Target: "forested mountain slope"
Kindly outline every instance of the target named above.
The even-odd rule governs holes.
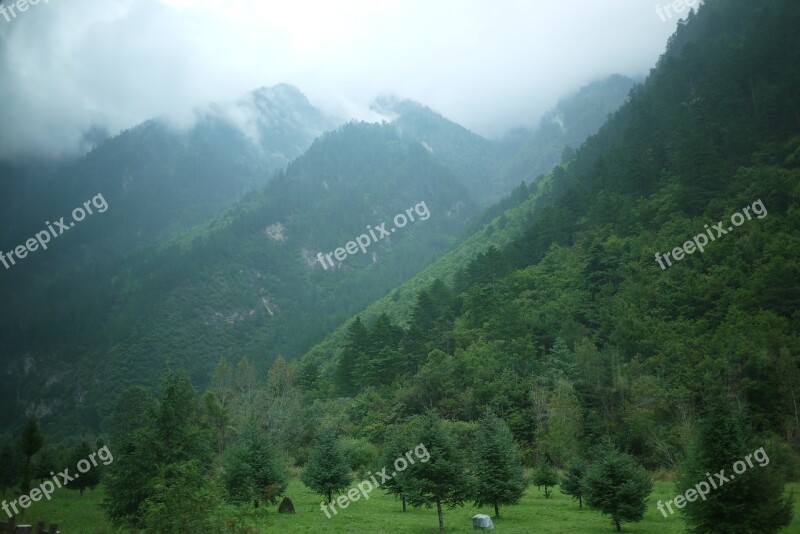
[[[575,94],[564,97],[555,108],[547,112],[536,129],[531,131],[523,128],[516,129],[499,141],[490,141],[477,135],[417,102],[389,97],[377,98],[372,108],[376,111],[390,116],[399,136],[417,140],[430,151],[432,155],[462,181],[483,208],[494,206],[523,182],[533,184],[540,176],[549,172],[560,162],[567,147],[571,150],[578,147],[604,124],[608,115],[614,112],[625,100],[634,83],[632,79],[619,75],[612,76],[590,83]]]
[[[234,357],[246,354],[263,366],[280,353],[290,357],[305,350],[328,329],[413,274],[456,241],[476,207],[466,190],[419,143],[400,140],[390,126],[352,123],[317,140],[310,149],[257,193],[253,193],[227,214],[166,245],[148,248],[131,255],[122,271],[97,269],[97,276],[78,287],[68,288],[75,298],[64,295],[62,306],[37,321],[4,321],[3,350],[7,372],[17,380],[17,387],[5,391],[4,403],[18,408],[6,414],[32,409],[41,416],[60,414],[60,429],[71,423],[99,428],[99,418],[125,384],[154,382],[167,367],[187,367],[201,384],[221,356]],[[327,254],[366,234],[379,238],[341,260],[321,267],[317,253]],[[409,208],[414,222],[393,221],[397,213],[409,218]],[[383,222],[388,236],[376,231]],[[31,387],[46,382],[44,390]]]
[[[754,429],[767,441],[773,435],[796,449],[800,441],[796,403],[799,385],[800,323],[800,98],[795,89],[800,81],[800,38],[794,30],[800,23],[800,6],[788,0],[710,2],[677,31],[657,67],[612,119],[578,151],[576,157],[553,173],[546,188],[514,209],[532,214],[525,233],[465,264],[452,254],[406,284],[409,289],[422,287],[435,275],[445,279],[418,291],[413,308],[406,299],[383,299],[365,321],[353,320],[299,362],[302,376],[318,376],[308,391],[323,393],[332,385],[345,395],[355,395],[347,431],[375,440],[373,430],[433,407],[448,419],[472,421],[489,405],[504,418],[535,459],[546,455],[559,466],[583,447],[609,437],[650,466],[672,468],[684,454],[703,399],[718,390],[739,401]],[[672,265],[661,267],[655,256],[672,252]],[[573,420],[568,428],[550,428],[548,420]],[[514,210],[501,219],[519,219]],[[354,408],[369,404],[369,412]]]

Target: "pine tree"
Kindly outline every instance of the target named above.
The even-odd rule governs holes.
[[[163,391],[155,417],[155,429],[158,451],[162,465],[196,459],[207,465],[211,463],[214,439],[210,430],[201,425],[201,406],[195,389],[186,372],[181,370],[168,373],[164,380]]]
[[[500,517],[499,504],[510,505],[517,504],[524,494],[527,484],[517,445],[507,424],[492,412],[488,410],[480,422],[474,446],[473,470],[475,479],[475,506],[493,505],[496,519]]]
[[[19,439],[19,447],[25,459],[23,465],[20,489],[22,493],[26,493],[30,490],[31,470],[31,458],[42,448],[44,441],[43,437],[39,430],[38,424],[35,418],[30,415]]]
[[[115,454],[115,460],[107,468],[104,484],[105,495],[103,505],[108,516],[113,520],[130,523],[135,526],[141,526],[142,514],[140,508],[143,502],[150,496],[153,481],[158,474],[158,458],[155,443],[154,421],[157,410],[157,402],[143,387],[134,386],[125,390],[116,402],[110,426],[112,446]]]
[[[357,382],[354,375],[356,366],[368,349],[368,331],[358,315],[348,328],[346,336],[346,341],[338,360],[335,371],[335,382],[338,390],[345,395],[354,395],[357,391]]]
[[[117,404],[112,425],[112,444],[116,457],[113,463],[109,465],[105,486],[105,505],[110,518],[125,521],[140,528],[143,524],[145,502],[152,497],[160,474],[169,473],[173,465],[180,472],[180,466],[193,461],[199,466],[210,466],[213,455],[213,437],[209,429],[204,427],[201,415],[202,410],[195,390],[185,371],[168,372],[164,379],[162,396],[157,404],[139,388],[129,388]],[[119,429],[128,429],[127,433],[120,434]]]
[[[259,429],[255,423],[246,423],[240,436],[232,445],[226,455],[225,464],[224,486],[227,492],[228,500],[233,503],[253,502],[256,508],[262,499],[269,504],[274,504],[280,495],[284,494],[287,484],[287,479],[285,470],[275,450],[268,441],[266,435]]]
[[[405,473],[404,487],[408,494],[408,500],[414,507],[436,505],[438,516],[440,533],[444,532],[442,504],[451,507],[462,506],[470,493],[469,480],[465,472],[464,460],[459,448],[439,418],[430,411],[422,418],[420,430],[416,433],[413,442],[424,445],[430,454],[430,460],[424,463],[418,461],[408,467]]]
[[[347,459],[339,446],[333,433],[329,431],[323,433],[311,454],[302,477],[304,484],[327,499],[327,503],[332,503],[333,494],[347,488],[351,481]]]
[[[558,484],[558,474],[554,468],[546,461],[540,464],[534,471],[532,479],[532,483],[538,487],[543,487],[546,499],[550,497],[551,488]]]
[[[649,474],[636,463],[635,459],[611,446],[604,446],[599,449],[595,460],[589,467],[583,479],[582,493],[589,507],[599,510],[604,515],[610,515],[617,532],[621,531],[621,522],[638,522],[642,520],[645,512],[645,502],[652,490],[652,481]]]
[[[588,467],[585,461],[578,459],[574,459],[568,463],[566,470],[566,474],[562,479],[560,485],[561,492],[571,496],[579,501],[579,508],[582,508],[582,482]]]
[[[40,481],[41,482],[51,477],[50,473],[56,471],[57,467],[53,457],[53,451],[49,448],[43,448],[38,455],[38,456],[32,467],[32,478]]]
[[[142,525],[147,532],[184,533],[217,532],[209,517],[212,511],[221,503],[216,486],[208,484],[205,479],[206,466],[196,459],[190,461],[168,464],[160,469],[158,475],[154,478],[149,496],[141,505],[142,513]]]
[[[85,440],[82,440],[80,444],[73,450],[70,456],[71,464],[77,466],[80,462],[84,461],[89,464],[89,468],[87,472],[80,473],[80,477],[71,482],[67,487],[69,489],[80,491],[80,496],[82,497],[86,489],[94,489],[100,482],[100,473],[99,466],[94,466],[89,463],[89,456],[93,451]]]
[[[710,486],[707,481],[711,472],[712,481],[719,487],[710,488],[708,497],[704,499],[697,498],[685,504],[681,511],[694,532],[723,532],[737,534],[756,532],[767,534],[776,533],[791,523],[793,510],[791,497],[784,494],[784,477],[781,466],[769,463],[769,456],[763,448],[757,450],[741,417],[723,396],[711,396],[700,423],[698,435],[687,459],[680,467],[676,488],[679,494],[683,495],[690,489],[696,492],[701,483]],[[750,453],[751,459],[755,448],[757,459],[750,468],[744,460]],[[721,475],[731,480],[725,483],[713,475],[723,470]],[[746,470],[741,473],[731,473],[735,466],[740,472],[743,465]]]
[[[389,466],[399,457],[403,457],[406,452],[411,449],[412,443],[410,438],[404,430],[400,426],[392,428],[392,437],[384,452],[382,461],[382,465]],[[385,481],[381,486],[384,491],[401,499],[403,512],[407,512],[407,491],[404,486],[405,478],[405,471],[398,473],[389,480]]]

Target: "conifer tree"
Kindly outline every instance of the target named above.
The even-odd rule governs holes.
[[[349,325],[346,336],[346,341],[338,360],[335,372],[335,383],[339,392],[345,395],[354,395],[357,391],[357,382],[354,375],[357,363],[368,350],[368,331],[358,315],[353,322]]]
[[[287,484],[287,479],[284,467],[277,453],[268,440],[266,435],[252,421],[245,424],[240,437],[232,444],[225,457],[225,467],[224,484],[229,502],[240,503],[252,502],[256,508],[262,499],[269,504],[274,504],[285,491]]]
[[[332,503],[333,494],[347,488],[351,482],[347,459],[337,442],[334,433],[328,430],[322,434],[315,448],[311,454],[302,477],[303,483],[315,492],[326,497],[328,503]]]
[[[403,428],[395,427],[392,433],[392,437],[384,452],[382,465],[387,466],[391,466],[396,459],[404,456],[405,452],[411,449],[412,444],[410,438]],[[403,512],[407,512],[407,500],[406,489],[404,488],[405,472],[400,472],[390,479],[384,482],[381,487],[384,491],[401,499]]]
[[[681,511],[693,532],[718,532],[741,533],[757,532],[767,534],[776,533],[791,523],[793,510],[791,498],[784,493],[785,480],[780,466],[770,462],[768,451],[758,447],[741,418],[729,401],[720,395],[710,396],[700,423],[698,435],[687,459],[680,467],[676,487],[678,494],[685,495],[688,490],[706,490],[710,476],[715,486],[708,489],[709,496],[704,499],[696,498],[691,502],[687,500]],[[749,454],[752,468],[744,461]],[[719,472],[722,478],[716,477]]]
[[[571,496],[579,501],[579,508],[582,508],[582,483],[588,467],[585,461],[580,459],[572,459],[569,463],[566,469],[566,474],[562,479],[560,485],[561,492]]]
[[[642,520],[645,512],[645,503],[652,490],[652,481],[650,475],[639,465],[633,457],[619,451],[614,447],[607,445],[599,449],[595,460],[589,467],[583,479],[582,493],[589,507],[599,510],[604,515],[610,515],[617,532],[621,531],[621,522],[638,522]]]
[[[100,473],[99,466],[91,466],[87,472],[80,473],[80,477],[72,481],[66,488],[79,491],[82,498],[85,489],[94,489],[100,482]],[[86,441],[82,440],[80,444],[73,450],[70,459],[70,463],[75,466],[82,461],[89,462],[89,455],[94,452]]]
[[[456,443],[439,418],[432,411],[422,417],[420,430],[416,433],[413,442],[425,446],[430,455],[430,459],[424,463],[417,461],[404,471],[404,488],[408,493],[408,501],[415,507],[423,506],[430,507],[436,505],[438,516],[440,533],[444,533],[444,527],[442,506],[454,507],[462,506],[470,493],[469,480],[465,472],[464,459]]]
[[[43,437],[40,432],[37,421],[33,416],[30,415],[19,439],[19,447],[25,459],[23,465],[20,489],[22,493],[26,493],[30,490],[31,470],[31,458],[42,448],[44,441]]]
[[[544,461],[536,469],[533,474],[532,483],[538,487],[544,487],[545,498],[549,498],[551,490],[550,489],[558,484],[558,474],[554,468],[548,462]]]
[[[103,505],[108,516],[114,521],[125,522],[135,526],[141,526],[142,516],[141,504],[151,495],[153,481],[158,473],[158,458],[155,444],[154,421],[157,410],[157,403],[147,390],[139,386],[132,386],[125,390],[116,402],[110,426],[111,432],[111,445],[115,454],[114,462],[108,466],[104,484],[105,495]]]
[[[512,505],[518,503],[526,490],[527,484],[517,445],[507,424],[491,411],[487,411],[480,422],[474,448],[475,506],[493,505],[496,519],[500,517],[499,504]]]

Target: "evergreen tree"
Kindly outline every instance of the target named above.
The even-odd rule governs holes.
[[[527,484],[517,445],[507,424],[492,412],[488,410],[480,422],[474,446],[473,472],[475,480],[475,506],[493,505],[496,519],[500,517],[499,504],[510,505],[517,504],[524,494]]]
[[[396,459],[404,456],[405,453],[412,448],[412,443],[410,438],[402,427],[396,425],[392,430],[392,437],[385,449],[382,461],[382,466],[391,466]],[[398,473],[389,480],[385,481],[381,486],[384,491],[401,499],[403,512],[407,512],[407,492],[404,486],[406,471]]]
[[[253,502],[256,508],[262,499],[269,504],[274,504],[281,495],[286,491],[287,479],[284,467],[275,450],[268,441],[266,435],[259,429],[255,423],[249,422],[245,426],[239,438],[233,443],[226,456],[225,465],[224,485],[230,502],[237,503]]]
[[[158,472],[158,458],[155,442],[154,420],[157,410],[157,403],[147,390],[141,387],[135,386],[127,389],[116,402],[110,425],[111,433],[111,442],[115,455],[114,462],[107,467],[104,483],[105,494],[103,504],[107,514],[112,520],[127,523],[138,527],[142,526],[143,514],[140,508],[142,504],[151,494],[151,490]]]
[[[165,377],[163,391],[155,417],[155,435],[161,465],[197,459],[207,466],[212,461],[213,439],[210,431],[202,425],[201,408],[196,391],[185,371],[172,371]]]
[[[430,454],[430,461],[423,463],[418,461],[408,467],[405,473],[403,485],[408,495],[409,502],[415,507],[436,505],[439,523],[440,534],[444,532],[442,504],[451,507],[462,506],[470,493],[470,482],[465,472],[464,459],[456,443],[437,416],[431,411],[422,417],[420,430],[416,434],[413,442],[424,445]]]
[[[301,478],[304,484],[327,499],[327,503],[332,503],[333,494],[347,488],[351,482],[347,459],[337,442],[335,436],[331,430],[322,434],[310,456],[304,472]]]
[[[225,451],[227,444],[228,429],[230,422],[230,417],[228,409],[224,407],[220,401],[215,389],[210,389],[204,393],[201,401],[205,420],[208,427],[216,437],[217,448],[217,452],[221,454]]]
[[[95,466],[89,463],[90,467],[88,471],[80,473],[80,477],[72,481],[66,488],[79,491],[82,498],[85,489],[94,489],[100,482],[100,473],[99,466]],[[70,463],[77,466],[80,461],[89,462],[89,456],[93,451],[85,440],[82,440],[80,444],[73,450],[70,456]]]
[[[563,377],[558,377],[553,392],[549,396],[547,408],[548,415],[544,431],[543,447],[549,458],[559,467],[563,467],[570,459],[578,454],[583,424],[583,411],[579,400],[574,390],[573,384]]]
[[[581,491],[589,507],[599,510],[604,515],[610,515],[617,532],[621,531],[621,522],[638,522],[642,520],[645,512],[645,503],[652,490],[652,481],[649,474],[636,463],[635,459],[611,446],[604,446],[599,449],[594,461],[589,467],[584,477]]]
[[[550,497],[551,488],[558,484],[558,473],[548,462],[544,461],[533,472],[532,483],[538,487],[543,487],[546,499]]]
[[[710,487],[708,498],[688,501],[681,510],[693,532],[721,532],[740,534],[755,532],[767,534],[776,533],[791,523],[793,513],[792,498],[784,493],[785,479],[780,466],[769,462],[769,456],[763,448],[757,449],[753,462],[754,442],[740,416],[728,400],[721,396],[710,396],[700,423],[697,437],[686,460],[680,467],[676,488],[680,495],[691,489],[696,492],[701,482],[708,486],[709,472],[717,488]],[[722,476],[731,480],[724,482],[714,476],[723,469]],[[749,453],[753,467],[749,466],[744,462]],[[732,469],[739,469],[733,474]]]
[[[37,456],[32,468],[32,478],[40,481],[40,482],[51,477],[50,473],[56,471],[57,466],[53,458],[53,451],[49,448],[43,448]]]
[[[141,388],[129,388],[117,404],[112,425],[112,444],[116,456],[107,473],[105,500],[104,504],[110,517],[140,528],[144,523],[146,512],[144,508],[146,502],[153,497],[160,474],[169,473],[174,463],[178,472],[181,465],[194,461],[200,466],[209,466],[212,460],[213,438],[208,428],[204,428],[200,403],[195,390],[185,371],[170,371],[164,379],[162,396],[156,404]],[[129,429],[126,434],[119,435],[119,429]],[[196,491],[203,491],[199,486]]]
[[[24,462],[22,471],[20,491],[24,494],[28,492],[30,488],[31,474],[31,458],[42,448],[44,441],[42,434],[40,433],[37,421],[33,416],[29,416],[19,440],[19,448],[24,457]]]
[[[583,479],[588,467],[585,461],[580,459],[572,459],[569,463],[566,469],[566,474],[562,479],[560,485],[561,492],[571,496],[579,501],[579,508],[582,508],[582,495],[583,497],[582,487]]]
[[[206,482],[204,473],[208,470],[198,459],[185,462],[178,462],[162,467],[152,483],[152,489],[148,498],[142,505],[142,524],[147,532],[182,533],[216,532],[209,517],[221,501],[213,485]]]
[[[336,386],[339,392],[345,395],[352,395],[357,392],[355,372],[356,366],[362,357],[368,350],[368,331],[358,315],[348,328],[346,335],[346,340],[335,369],[335,380]]]

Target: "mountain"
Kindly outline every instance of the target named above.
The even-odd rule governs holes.
[[[453,122],[427,107],[411,100],[402,100],[395,97],[385,96],[376,99],[370,109],[392,118],[391,123],[400,137],[418,141],[441,163],[461,180],[481,206],[485,207],[495,202],[504,192],[497,186],[494,177],[503,164],[503,159],[496,144],[480,136]]]
[[[583,87],[575,94],[562,98],[554,109],[550,110],[542,117],[539,127],[533,131],[517,130],[510,132],[501,142],[503,151],[514,156],[500,171],[497,180],[502,192],[506,194],[523,181],[529,184],[533,183],[541,175],[548,173],[561,162],[570,159],[576,150],[607,121],[608,117],[624,103],[635,83],[633,79],[617,74],[593,82]]]
[[[29,289],[29,300],[2,310],[3,369],[17,387],[4,392],[5,416],[31,411],[41,416],[59,416],[54,424],[65,430],[71,425],[99,428],[115,395],[130,383],[154,383],[166,367],[186,367],[200,384],[204,382],[220,357],[235,358],[247,353],[259,366],[267,366],[279,353],[289,357],[303,353],[333,326],[412,275],[455,242],[477,209],[467,190],[417,142],[399,138],[392,126],[352,123],[323,136],[258,192],[249,193],[238,205],[217,218],[158,245],[133,252],[121,264],[92,268],[93,276],[75,276],[67,286],[55,276],[40,288]],[[375,241],[349,255],[336,250],[352,240]],[[44,311],[42,305],[50,299],[60,304]],[[321,265],[318,254],[333,254]],[[44,287],[59,291],[45,295]]]
[[[377,441],[388,438],[378,431],[430,409],[450,420],[473,423],[488,405],[507,421],[532,461],[545,453],[557,463],[608,438],[652,469],[673,469],[686,451],[705,401],[714,393],[735,400],[758,442],[771,443],[786,454],[780,469],[797,477],[791,458],[800,434],[795,403],[800,376],[800,187],[800,99],[797,95],[800,7],[790,0],[708,2],[679,29],[644,85],[635,87],[626,103],[576,153],[488,225],[420,273],[340,327],[296,363],[303,376],[320,376],[313,382],[300,384],[308,397],[343,404],[331,391],[355,387],[349,406],[372,406],[348,420],[348,429]],[[384,378],[379,394],[360,378],[364,372]],[[577,422],[573,427],[549,430],[551,416]]]
[[[453,122],[420,103],[391,96],[379,97],[370,109],[389,117],[399,136],[419,141],[439,161],[464,183],[483,208],[494,206],[523,182],[531,185],[542,175],[548,173],[561,162],[567,148],[567,156],[598,130],[611,114],[622,105],[635,82],[631,79],[620,75],[613,75],[607,78],[590,83],[575,94],[564,97],[555,108],[544,115],[538,128],[532,131],[522,128],[513,129],[499,141],[488,140]]]
[[[192,128],[183,131],[162,120],[151,120],[102,141],[86,155],[74,161],[4,163],[0,169],[4,192],[16,200],[0,213],[0,246],[15,246],[20,239],[41,230],[44,221],[56,218],[97,194],[102,194],[110,206],[100,243],[93,243],[121,256],[138,247],[151,245],[212,217],[248,192],[263,186],[275,172],[303,153],[320,134],[336,126],[336,122],[311,105],[300,91],[288,84],[255,90],[240,101],[228,104],[214,104],[195,111],[196,119]],[[73,254],[68,261],[79,261]]]

